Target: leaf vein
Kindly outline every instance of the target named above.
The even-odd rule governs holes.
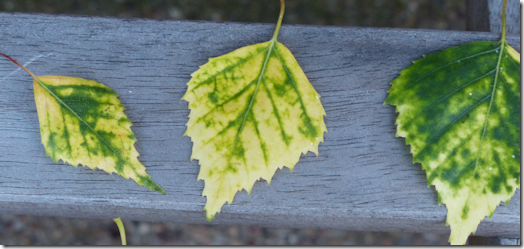
[[[201,82],[191,89],[188,89],[188,92],[192,92],[191,91],[196,89],[214,79],[218,76],[224,73],[229,71],[233,68],[234,68],[251,59],[267,51],[269,49],[265,49],[265,50],[247,57],[241,60],[236,63],[229,66],[222,70],[223,71],[218,72],[212,76]]]
[[[226,104],[235,99],[236,99],[246,92],[256,81],[256,80],[251,81],[249,84],[236,94],[231,97],[222,103],[221,103],[217,105],[212,109],[208,112],[199,118],[198,121],[202,120],[204,118],[213,112],[217,109],[224,106]]]
[[[413,115],[413,117],[407,120],[406,119],[406,124],[413,121],[414,120],[419,116],[419,114],[423,113],[434,107],[439,103],[447,99],[453,95],[455,93],[463,89],[471,84],[475,83],[479,80],[495,72],[495,70],[493,70],[489,72],[457,88],[448,94],[443,97],[422,110]]]
[[[290,145],[289,144],[286,133],[284,129],[280,115],[277,107],[272,96],[271,92],[264,81],[264,87],[266,90],[267,95],[268,93],[268,97],[272,106],[274,114],[277,120],[281,131],[281,135],[286,145]]]
[[[64,123],[64,137],[67,142],[67,146],[69,149],[70,159],[72,160],[73,156],[72,148],[71,145],[70,141],[69,132],[67,127],[67,123],[65,119],[65,115],[62,109],[63,108],[59,108],[62,110],[60,110],[62,115],[62,119]],[[73,165],[76,166],[78,165]]]
[[[311,118],[308,114],[300,92],[298,89],[297,85],[292,75],[284,62],[281,58],[275,48],[275,53],[277,57],[281,63],[287,75],[292,83],[292,86],[296,93],[297,93],[298,99],[300,103],[302,111],[306,118],[307,123],[311,123]]]
[[[464,117],[464,116],[477,107],[481,104],[491,96],[491,92],[485,96],[479,101],[470,107],[464,110],[452,120],[451,121],[450,123],[445,126],[439,131],[434,135],[432,136],[426,144],[417,154],[418,155],[424,151],[425,151],[425,149],[429,147],[429,145],[436,141],[437,139],[441,137],[442,134],[448,130],[454,125],[458,122],[457,121]]]
[[[462,61],[477,57],[478,56],[485,54],[490,53],[499,48],[497,46],[497,48],[490,50],[482,52],[466,57],[463,58],[459,58],[457,62],[457,60],[452,61],[447,64],[432,71],[422,76],[418,79],[414,81],[410,84],[405,86],[405,88],[408,88],[414,85],[420,81],[421,80],[427,77],[432,74],[437,72],[443,69],[448,67],[453,64],[458,63],[458,61]]]
[[[499,75],[499,69],[503,53],[505,52],[504,47],[504,43],[506,42],[501,42],[500,49],[499,57],[495,68],[496,72],[495,77],[493,83],[490,102],[488,108],[483,129],[479,146],[479,148],[475,165],[475,173],[480,157],[483,143],[487,129],[489,118],[494,100],[495,96],[495,91],[497,88],[498,79]]]
[[[37,80],[40,85],[48,92],[60,103],[64,106],[70,111],[82,122],[91,130],[92,130],[95,135],[101,140],[102,140],[107,147],[113,151],[116,155],[122,159],[119,153],[116,152],[114,148],[112,148],[106,140],[97,132],[84,120],[66,104],[54,93],[48,88],[39,80]]]
[[[255,117],[253,110],[252,108],[250,111],[250,112],[253,122],[256,134],[260,143],[260,148],[263,154],[266,169],[270,169],[267,167],[269,167],[267,157],[267,153],[265,149],[265,144],[261,137],[258,127],[258,122]]]
[[[516,99],[521,99],[517,97],[513,91],[511,91],[510,87],[505,80],[504,77],[501,77],[501,80],[504,86],[504,89],[510,93],[511,98],[519,108],[520,109],[521,102]]]

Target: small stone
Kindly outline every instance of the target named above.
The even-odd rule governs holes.
[[[182,19],[183,17],[183,13],[177,8],[172,8],[168,10],[168,13],[171,18],[176,19]]]

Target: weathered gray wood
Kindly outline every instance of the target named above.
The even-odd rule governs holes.
[[[200,195],[205,182],[196,181],[199,166],[197,161],[190,162],[191,139],[183,136],[188,114],[187,103],[181,99],[191,74],[209,59],[241,47],[270,39],[275,26],[263,24],[218,23],[113,19],[0,13],[0,52],[9,54],[38,75],[49,74],[81,77],[102,82],[117,92],[133,125],[141,160],[154,180],[167,191],[166,195],[153,192],[119,176],[55,163],[46,156],[41,141],[30,76],[8,61],[0,60],[0,169],[0,212],[18,214],[100,218],[121,217],[128,220],[171,221],[182,223],[208,223],[202,210],[206,199]],[[445,226],[446,208],[437,204],[437,195],[433,187],[428,188],[424,172],[419,165],[414,165],[404,139],[395,137],[395,107],[383,105],[390,81],[398,76],[398,72],[425,54],[472,41],[500,39],[497,34],[441,31],[301,26],[283,25],[279,38],[294,54],[311,82],[320,94],[327,113],[325,142],[320,145],[318,158],[311,153],[303,156],[292,174],[286,169],[277,171],[269,187],[265,181],[256,183],[249,197],[244,190],[237,194],[233,205],[226,205],[211,224],[234,224],[288,227],[317,227],[372,231],[392,231],[449,233],[449,227]],[[498,207],[493,217],[481,222],[476,235],[520,237],[520,189],[508,204]],[[508,36],[508,43],[520,51],[520,35]]]
[[[466,0],[466,31],[481,31],[490,32],[489,11],[488,0]]]
[[[507,4],[506,15],[506,26],[508,34],[521,34],[521,8],[519,0],[508,0]],[[501,33],[502,29],[501,11],[502,11],[503,0],[488,0],[489,8],[489,18],[490,28],[491,32],[497,33]]]

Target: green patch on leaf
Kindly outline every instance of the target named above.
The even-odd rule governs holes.
[[[401,72],[399,77],[393,81],[386,103],[396,106],[396,110],[399,114],[396,121],[397,136],[406,137],[406,143],[411,145],[414,162],[420,162],[428,177],[428,184],[434,185],[439,194],[439,203],[445,203],[448,210],[447,223],[451,228],[450,243],[455,244],[465,244],[467,237],[476,231],[479,222],[487,216],[491,216],[501,201],[508,202],[520,184],[520,178],[514,176],[520,175],[520,55],[508,45],[503,34],[502,40],[497,42],[488,41],[474,42],[451,48],[426,56]]]

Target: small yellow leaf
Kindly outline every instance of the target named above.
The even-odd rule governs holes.
[[[269,182],[277,169],[287,166],[292,170],[302,154],[311,151],[318,154],[318,144],[323,141],[323,132],[327,131],[323,118],[325,112],[321,104],[319,95],[312,86],[290,51],[276,40],[283,12],[282,11],[275,35],[271,41],[241,48],[230,53],[210,60],[192,75],[191,81],[187,83],[189,89],[182,99],[189,102],[190,114],[185,135],[190,136],[193,143],[192,159],[198,159],[201,167],[198,179],[206,180],[203,195],[207,197],[206,211],[208,220],[213,219],[225,202],[231,203],[236,192],[245,189],[250,192],[254,182],[262,178]]]
[[[80,165],[87,166],[92,169],[101,169],[111,174],[115,172],[127,179],[131,178],[141,186],[144,185],[150,189],[163,193],[166,193],[161,187],[151,180],[151,176],[145,172],[145,167],[136,159],[139,155],[134,146],[136,140],[130,128],[132,124],[124,113],[124,107],[118,99],[118,95],[110,88],[95,81],[79,78],[59,76],[36,76],[14,60],[7,56],[0,54],[26,70],[34,79],[33,83],[37,110],[40,124],[41,140],[47,154],[56,162],[61,160],[74,166]]]

